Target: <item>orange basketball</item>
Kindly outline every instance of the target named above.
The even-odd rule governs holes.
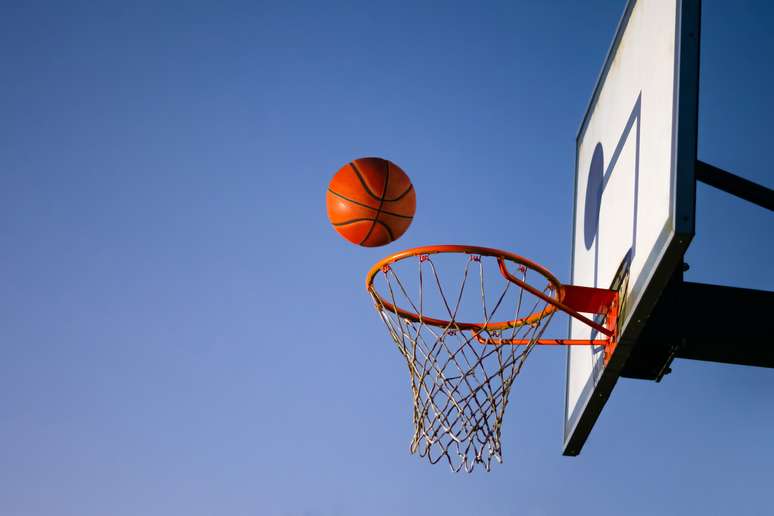
[[[368,157],[355,160],[342,167],[334,176],[329,185],[327,193],[327,212],[330,221],[339,234],[354,244],[369,247],[383,246],[399,238],[408,228],[412,221],[416,206],[415,192],[408,176],[396,164],[381,158]]]

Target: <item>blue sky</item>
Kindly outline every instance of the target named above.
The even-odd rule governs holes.
[[[408,454],[411,418],[406,370],[362,286],[370,264],[390,252],[427,243],[469,243],[509,249],[538,261],[568,281],[575,134],[624,5],[624,1],[463,3],[259,3],[4,3],[0,10],[0,114],[0,342],[0,443],[0,513],[11,515],[340,515],[767,514],[774,463],[772,370],[678,361],[662,383],[620,381],[580,457],[561,457],[565,354],[561,349],[533,352],[511,398],[503,434],[505,461],[488,474],[458,475]],[[703,15],[699,158],[772,187],[770,161],[774,46],[768,27],[774,11],[768,2],[705,2]],[[395,160],[411,177],[417,190],[417,216],[402,240],[382,249],[362,249],[342,241],[325,220],[325,187],[339,165],[366,154]],[[697,235],[687,256],[689,280],[772,290],[772,214],[701,185],[697,201]],[[714,324],[747,324],[714,316]]]

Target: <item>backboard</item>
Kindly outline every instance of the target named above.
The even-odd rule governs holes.
[[[695,178],[698,96],[700,0],[631,0],[627,3],[576,139],[575,195],[572,246],[571,285],[620,289],[619,343],[607,366],[603,362],[601,348],[568,346],[564,431],[564,454],[577,456],[597,420],[664,287],[679,265],[694,233]],[[596,338],[592,329],[573,319],[570,323],[570,339]]]

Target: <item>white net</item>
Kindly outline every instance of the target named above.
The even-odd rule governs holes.
[[[446,460],[453,471],[472,471],[480,463],[488,472],[494,460],[502,463],[501,430],[504,413],[514,379],[554,313],[551,305],[504,278],[497,270],[497,257],[460,253],[439,255],[419,254],[382,267],[369,290],[392,338],[408,364],[412,395],[414,432],[409,449],[433,463]],[[554,287],[544,277],[522,264],[517,264],[519,280],[540,282],[538,289],[549,296]],[[462,279],[457,286],[445,287],[442,277],[450,272],[458,279],[461,271]],[[479,323],[464,323],[471,316]],[[500,344],[504,340],[522,345]]]

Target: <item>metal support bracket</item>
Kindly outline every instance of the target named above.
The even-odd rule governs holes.
[[[774,211],[774,190],[768,188],[701,161],[696,160],[695,174],[696,180],[740,198],[769,210]]]
[[[774,333],[774,292],[689,282],[683,281],[682,270],[676,272],[672,280],[664,291],[622,372],[622,377],[660,381],[670,370],[673,358],[688,359],[742,365],[774,368],[774,342],[771,337]],[[720,306],[733,306],[733,313],[719,317],[718,308]]]

